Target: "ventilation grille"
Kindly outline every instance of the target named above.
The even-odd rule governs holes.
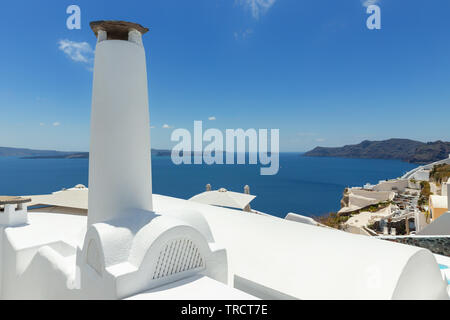
[[[191,240],[185,239],[179,239],[167,244],[160,252],[154,273],[152,278],[153,280],[162,278],[173,275],[178,273],[203,267],[204,266],[204,262],[198,248]]]

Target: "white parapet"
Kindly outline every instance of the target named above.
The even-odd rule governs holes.
[[[293,221],[310,225],[318,226],[320,224],[310,217],[305,216],[294,213],[288,213],[285,218],[285,220]]]
[[[145,52],[142,45],[138,46],[135,42],[120,40],[105,40],[97,43],[95,57],[94,75],[92,101],[89,182],[89,204],[88,225],[125,217],[131,208],[147,210],[152,210],[151,162],[150,153],[150,134],[146,62]],[[139,40],[138,31],[132,30],[129,35],[134,40]],[[106,34],[98,32],[103,39]]]

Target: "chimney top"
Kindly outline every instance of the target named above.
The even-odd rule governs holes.
[[[29,198],[25,198],[14,196],[0,196],[0,205],[13,204],[21,204],[29,202],[31,202],[31,199]]]
[[[99,30],[104,30],[107,34],[107,40],[128,40],[128,35],[131,30],[136,30],[142,34],[144,34],[150,30],[144,27],[139,24],[123,21],[113,20],[104,21],[106,20],[102,20],[98,21],[94,21],[90,22],[90,26],[97,38]]]

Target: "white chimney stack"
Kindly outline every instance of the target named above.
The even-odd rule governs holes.
[[[92,101],[90,153],[89,166],[89,198],[88,225],[120,218],[126,218],[130,213],[130,209],[152,210],[151,161],[150,132],[146,63],[145,52],[142,42],[142,35],[149,30],[137,24],[120,21],[97,21],[90,24],[98,39],[96,44]]]

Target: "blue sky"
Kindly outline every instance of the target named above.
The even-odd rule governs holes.
[[[227,128],[280,128],[280,147],[282,151],[305,151],[316,146],[335,146],[394,137],[415,139],[423,141],[450,140],[450,29],[448,25],[449,0],[420,1],[388,0],[375,1],[381,8],[382,30],[366,29],[366,4],[359,0],[240,0],[66,1],[41,0],[37,1],[2,1],[0,27],[2,45],[0,52],[0,146],[23,147],[81,151],[88,150],[92,75],[92,60],[96,39],[89,27],[91,20],[116,19],[134,21],[150,28],[144,39],[147,55],[152,144],[156,148],[168,148],[174,146],[169,137],[174,128],[193,128],[193,120],[204,120],[204,127]],[[67,30],[66,25],[66,9],[71,3],[81,7],[82,30]]]

